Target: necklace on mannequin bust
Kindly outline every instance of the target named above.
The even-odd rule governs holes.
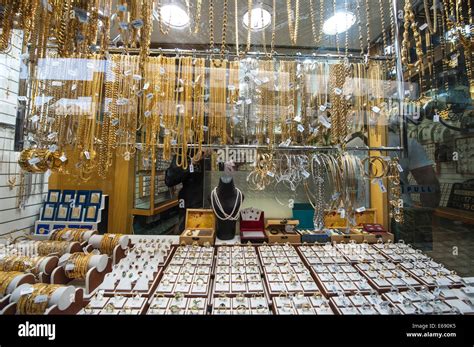
[[[238,220],[240,211],[240,207],[242,206],[243,196],[242,192],[237,188],[236,188],[237,195],[235,201],[234,206],[230,214],[227,214],[224,210],[218,196],[217,187],[211,192],[211,202],[212,208],[216,216],[221,220],[225,221],[229,220],[230,221],[234,221]]]

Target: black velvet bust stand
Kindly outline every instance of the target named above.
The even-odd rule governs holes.
[[[223,209],[227,214],[231,213],[237,198],[238,198],[238,194],[235,186],[233,178],[228,176],[224,176],[220,178],[216,191],[218,197]],[[223,240],[230,240],[234,238],[236,233],[236,227],[237,221],[229,220],[222,220],[216,217],[217,224],[217,228],[216,235],[218,239]],[[213,202],[216,209],[215,213],[221,217],[225,217],[221,215],[220,216],[216,201],[214,200]],[[241,207],[239,202],[237,203],[236,211],[239,211]],[[212,198],[212,194],[209,198],[209,202]],[[242,195],[242,202],[244,198]]]

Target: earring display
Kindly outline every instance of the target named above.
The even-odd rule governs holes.
[[[187,298],[183,296],[178,294],[173,297],[165,297],[158,294],[150,298],[150,305],[147,311],[146,315],[205,315],[207,312],[207,298]]]

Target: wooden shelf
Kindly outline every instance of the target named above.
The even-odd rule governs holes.
[[[439,217],[457,221],[460,221],[464,223],[470,224],[474,224],[474,212],[467,211],[450,208],[441,207],[436,209],[434,214]]]

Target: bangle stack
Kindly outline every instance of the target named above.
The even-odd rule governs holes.
[[[85,279],[88,270],[88,266],[91,258],[93,254],[75,253],[70,256],[67,263],[65,272],[67,277],[71,279]],[[68,269],[70,265],[72,265],[72,269]]]
[[[117,246],[120,239],[123,235],[119,234],[107,234],[105,235],[104,235],[101,241],[99,249],[102,254],[106,254],[110,256],[112,255],[115,248]]]
[[[38,283],[33,285],[32,284],[33,292],[30,294],[26,294],[21,296],[17,303],[17,313],[24,315],[33,315],[44,314],[49,304],[52,294],[58,289],[64,287],[60,285],[45,284],[43,283]]]
[[[0,295],[3,296],[7,294],[7,289],[10,284],[16,277],[24,274],[23,272],[13,271],[8,272],[0,271]]]

